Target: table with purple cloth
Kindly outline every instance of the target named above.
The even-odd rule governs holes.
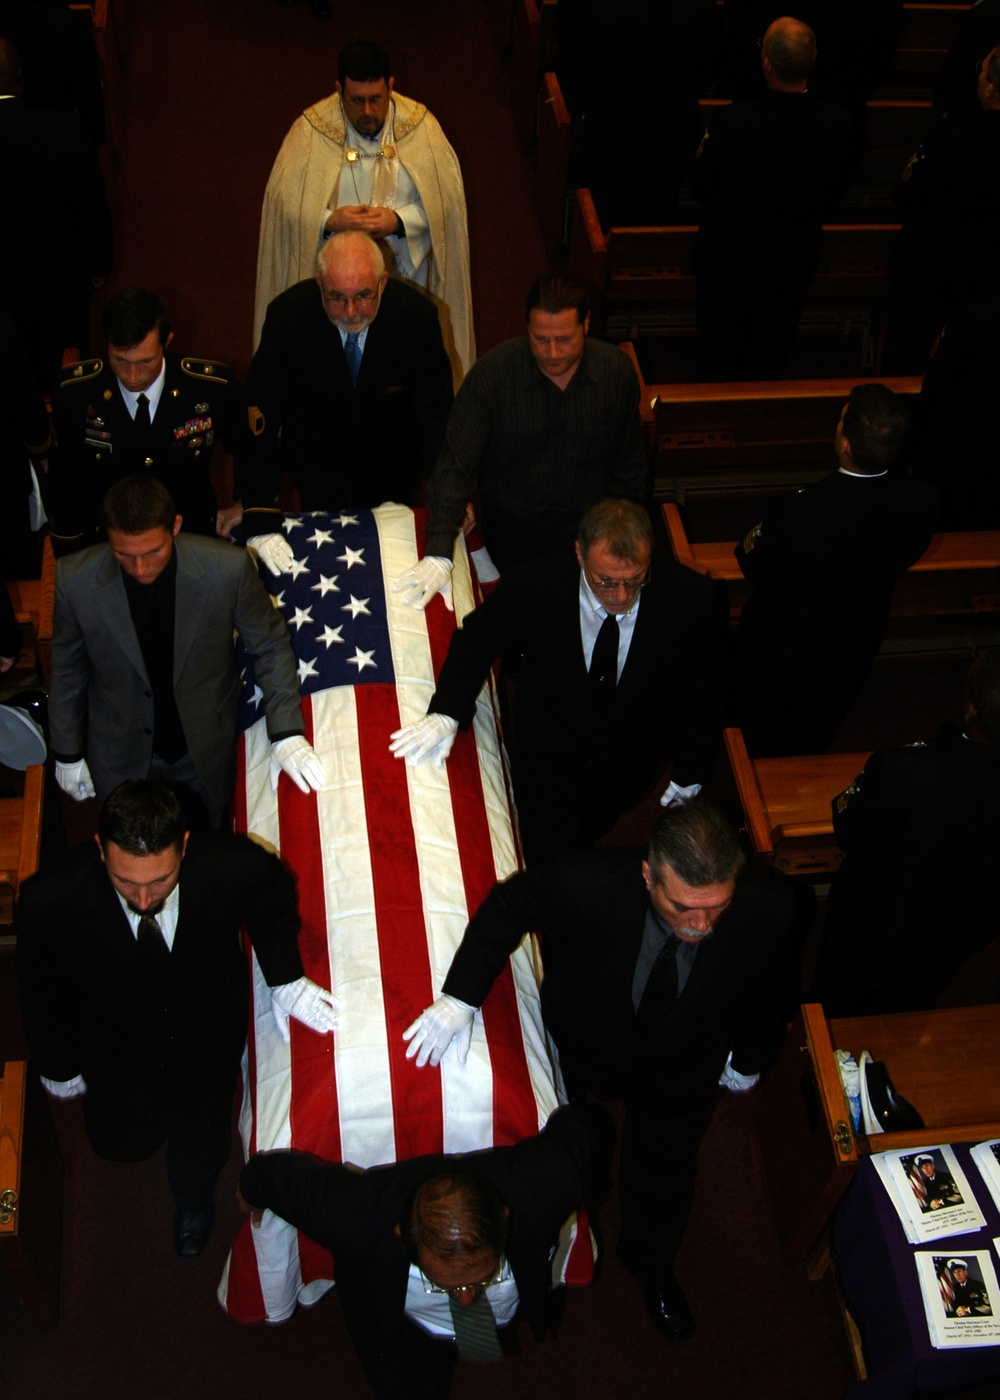
[[[864,1157],[839,1206],[833,1225],[832,1241],[842,1287],[860,1324],[869,1371],[868,1379],[854,1383],[846,1400],[911,1400],[917,1388],[946,1391],[1000,1376],[1000,1346],[937,1349],[930,1341],[914,1253],[931,1245],[910,1245],[889,1195],[869,1157]],[[986,1219],[985,1229],[934,1241],[954,1253],[991,1250],[994,1238],[1000,1235],[1000,1214],[970,1154],[971,1143],[953,1147],[977,1202]]]

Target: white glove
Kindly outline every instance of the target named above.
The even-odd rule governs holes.
[[[697,783],[682,787],[671,781],[659,800],[661,806],[668,808],[674,806],[681,805],[697,795],[701,790],[701,784]]]
[[[68,764],[55,761],[55,775],[57,783],[61,789],[76,801],[83,801],[96,796],[96,792],[89,768],[84,758],[75,763]]]
[[[434,713],[426,716],[416,723],[405,726],[391,734],[390,752],[398,759],[403,757],[409,766],[415,766],[428,756],[432,756],[435,768],[442,768],[451,752],[458,729],[458,720],[444,714]]]
[[[286,1044],[290,1042],[289,1017],[293,1016],[303,1024],[320,1034],[332,1032],[337,1029],[340,1000],[329,991],[304,976],[293,982],[272,987],[271,992],[272,1011],[281,1037]]]
[[[718,1082],[719,1086],[735,1093],[743,1093],[753,1089],[759,1081],[759,1072],[751,1075],[742,1074],[732,1068],[732,1051],[730,1051],[725,1067]]]
[[[421,1068],[429,1062],[432,1067],[437,1066],[454,1040],[458,1063],[465,1065],[471,1042],[472,1025],[477,1008],[470,1006],[451,996],[443,994],[404,1031],[402,1038],[410,1042],[406,1054],[407,1060],[417,1056],[416,1067]]]
[[[449,611],[454,611],[450,581],[453,565],[451,560],[437,556],[425,556],[396,580],[393,584],[393,592],[408,591],[402,600],[405,604],[423,610],[438,592]]]
[[[56,1081],[40,1076],[41,1082],[48,1095],[55,1099],[68,1100],[83,1096],[87,1091],[87,1086],[81,1074],[67,1081]]]
[[[276,533],[253,536],[247,540],[247,547],[253,549],[272,574],[276,576],[288,571],[294,559],[294,553],[288,541],[283,535]]]
[[[294,735],[272,743],[270,757],[270,776],[272,791],[276,791],[280,772],[284,771],[303,793],[321,790],[324,780],[324,772],[321,760],[307,740],[302,735]]]

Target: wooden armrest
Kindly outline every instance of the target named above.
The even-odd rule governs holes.
[[[752,844],[757,853],[763,855],[773,854],[773,847],[763,794],[754,765],[747,752],[741,728],[725,728],[723,732],[724,744],[738,790]]]

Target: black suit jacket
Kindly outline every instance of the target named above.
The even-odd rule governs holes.
[[[303,510],[374,507],[388,500],[411,505],[423,474],[428,473],[438,455],[453,397],[451,372],[434,303],[407,284],[391,278],[382,293],[377,315],[369,326],[356,388],[352,385],[340,333],[326,315],[317,283],[312,278],[296,284],[271,301],[248,379],[251,425],[255,435],[243,486],[243,510],[266,512],[247,522],[251,534],[280,527],[273,511],[283,468],[299,490]]]
[[[738,634],[741,711],[745,729],[768,734],[767,746],[748,737],[751,752],[807,752],[825,749],[866,676],[883,638],[895,579],[927,550],[937,518],[938,499],[933,487],[888,476],[866,478],[835,472],[800,491],[780,498],[736,548],[736,560],[752,588],[742,612]],[[774,747],[770,737],[787,742],[787,748]]]
[[[627,659],[610,709],[598,716],[591,705],[580,627],[580,568],[573,559],[546,558],[510,571],[454,635],[428,710],[453,716],[464,727],[471,722],[477,695],[495,658],[520,659],[514,709],[514,773],[519,805],[563,803],[571,816],[585,810],[596,835],[643,795],[673,754],[672,778],[683,785],[707,780],[718,739],[721,677],[713,590],[708,580],[657,555],[644,590]]]
[[[192,832],[181,869],[179,914],[166,992],[161,990],[140,950],[93,842],[75,848],[60,860],[47,865],[21,887],[17,920],[17,966],[25,1031],[35,1066],[44,1077],[64,1082],[81,1073],[91,1089],[141,1088],[150,1098],[174,1088],[190,1074],[200,1081],[235,1074],[246,1035],[249,979],[239,933],[245,925],[268,983],[277,986],[303,975],[296,941],[299,925],[294,879],[280,861],[247,838],[217,833]]]
[[[794,918],[794,894],[787,882],[746,871],[738,877],[734,901],[698,952],[684,991],[643,1049],[630,994],[648,906],[639,851],[603,850],[584,856],[572,856],[526,870],[495,886],[470,922],[441,990],[471,1005],[479,1007],[510,954],[529,930],[539,934],[545,971],[542,987],[543,1012],[571,1081],[582,1082],[600,1097],[618,1097],[675,1114],[693,1113],[710,1103],[730,1049],[735,1068],[748,1074],[770,1067],[784,1031],[781,1008],[783,950]]]
[[[543,1131],[514,1145],[455,1157],[431,1155],[363,1171],[325,1163],[299,1152],[258,1153],[243,1168],[239,1186],[248,1204],[269,1209],[331,1250],[335,1258],[337,1283],[354,1343],[363,1359],[396,1351],[401,1344],[409,1261],[396,1229],[406,1202],[421,1182],[456,1163],[466,1163],[491,1179],[510,1209],[506,1254],[516,1281],[522,1313],[539,1339],[545,1335],[551,1279],[550,1255],[565,1219],[583,1202],[593,1130],[591,1110],[581,1106],[560,1108],[551,1116]]]
[[[758,285],[773,271],[781,276],[766,293],[778,292],[786,279],[808,282],[816,267],[823,220],[832,217],[848,181],[850,158],[850,121],[846,110],[816,101],[809,95],[768,90],[760,99],[738,102],[715,113],[695,166],[693,191],[703,211],[694,255],[700,295],[709,279],[714,290]]]
[[[925,1009],[932,1006],[962,961],[997,935],[996,876],[1000,859],[1000,745],[977,744],[951,728],[931,743],[879,750],[871,756],[855,783],[833,802],[834,832],[847,855],[831,886],[816,989],[828,1014],[846,1016]]]
[[[248,435],[244,390],[229,367],[212,360],[166,354],[166,378],[147,442],[142,444],[111,367],[98,357],[66,367],[61,384],[52,399],[56,445],[44,491],[56,554],[63,554],[98,542],[101,500],[108,489],[125,476],[154,474],[169,490],[187,531],[215,536],[216,499],[210,470],[216,436],[235,455],[237,478]]]

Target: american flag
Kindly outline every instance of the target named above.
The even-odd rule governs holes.
[[[390,732],[424,716],[456,622],[478,601],[464,552],[459,550],[453,577],[454,616],[437,597],[424,613],[404,605],[390,584],[422,555],[424,521],[419,513],[391,504],[370,512],[287,516],[283,528],[296,556],[291,575],[263,575],[288,623],[297,655],[307,737],[325,764],[322,793],[303,795],[284,774],[274,795],[269,781],[269,747],[251,666],[246,665],[236,805],[237,826],[279,851],[297,874],[301,922],[300,947],[306,974],[341,998],[340,1024],[335,1036],[319,1036],[292,1020],[290,1047],[277,1034],[266,983],[253,961],[253,1008],[245,1062],[241,1131],[246,1152],[292,1147],[364,1167],[433,1152],[464,1152],[514,1142],[539,1130],[563,1096],[558,1066],[542,1025],[536,972],[528,940],[513,957],[476,1018],[472,1048],[465,1068],[449,1052],[439,1070],[418,1070],[406,1059],[402,1031],[436,997],[468,919],[494,882],[515,871],[519,862],[493,694],[484,689],[471,730],[459,734],[446,767],[408,766],[388,753]],[[223,1307],[240,1322],[279,1321],[329,1290],[334,1271],[329,1253],[268,1213],[259,1231],[243,1223],[218,1288]],[[583,1214],[567,1226],[558,1262],[567,1281],[587,1281],[593,1261]]]

